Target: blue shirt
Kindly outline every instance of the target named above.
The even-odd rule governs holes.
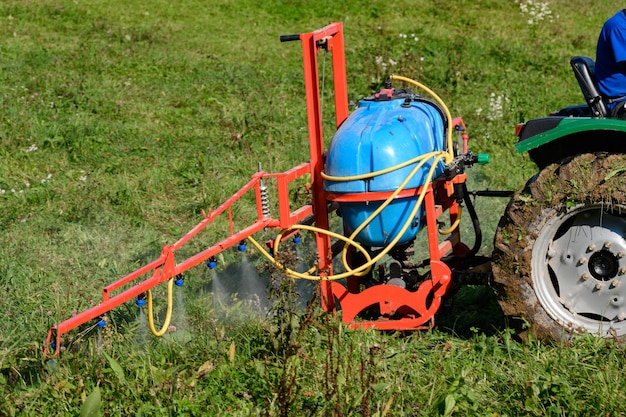
[[[595,75],[597,79],[600,92],[605,96],[610,98],[614,98],[626,96],[626,10],[621,10],[605,22],[599,36],[596,52]]]

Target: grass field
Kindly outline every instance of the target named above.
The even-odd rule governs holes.
[[[274,291],[271,317],[255,316],[244,300],[218,299],[212,291],[216,280],[244,274],[244,264],[232,254],[220,259],[215,275],[201,266],[191,271],[176,298],[175,331],[156,339],[146,333],[145,319],[130,302],[109,314],[107,327],[73,335],[74,343],[58,360],[45,360],[41,344],[49,327],[99,302],[101,288],[158,256],[164,243],[173,243],[202,219],[202,211],[216,207],[246,183],[261,162],[267,172],[283,171],[309,159],[301,50],[297,42],[280,44],[279,35],[311,31],[337,20],[344,23],[349,100],[356,103],[392,73],[416,79],[433,89],[468,126],[472,151],[491,154],[492,163],[471,172],[471,184],[484,189],[518,189],[536,172],[531,160],[515,151],[514,124],[584,100],[567,62],[573,55],[595,56],[595,41],[602,23],[619,8],[611,1],[554,0],[546,2],[526,0],[413,0],[400,4],[378,1],[319,2],[230,0],[182,1],[5,0],[0,5],[0,316],[0,415],[102,415],[431,416],[436,415],[535,416],[625,415],[624,349],[611,342],[582,336],[569,347],[515,341],[488,287],[463,291],[442,312],[435,330],[406,334],[348,331],[315,304],[304,312],[290,295],[292,288],[283,285]],[[507,201],[477,202],[485,234],[484,254],[488,255],[494,227]],[[324,96],[325,136],[329,142],[335,128],[329,82]],[[254,222],[254,207],[245,205],[234,214],[239,227]],[[191,243],[185,257],[209,245],[216,235],[207,234],[204,241]]]

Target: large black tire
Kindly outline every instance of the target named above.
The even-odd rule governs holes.
[[[623,343],[626,338],[626,219],[626,155],[601,153],[580,155],[546,167],[528,182],[522,191],[514,195],[498,225],[494,243],[493,266],[494,283],[504,314],[519,324],[523,322],[534,336],[545,341],[569,341],[574,334],[589,333],[603,337],[612,337]]]

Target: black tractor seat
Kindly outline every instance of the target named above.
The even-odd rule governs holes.
[[[585,99],[593,117],[602,118],[609,117],[610,113],[607,108],[607,104],[610,100],[602,96],[598,89],[597,80],[595,76],[595,64],[594,60],[588,57],[580,56],[571,57],[570,63]]]
[[[593,117],[609,117],[609,112],[606,106],[607,99],[601,95],[598,86],[598,81],[595,74],[596,64],[593,59],[585,56],[574,56],[569,62],[573,70],[581,90]]]

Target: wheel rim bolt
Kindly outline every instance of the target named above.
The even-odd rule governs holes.
[[[626,313],[624,312],[622,312],[618,314],[617,318],[621,321],[625,320],[626,318]]]
[[[581,257],[578,261],[578,266],[579,266],[583,265],[587,263],[587,258],[585,257]]]
[[[621,281],[615,278],[616,279],[611,280],[610,285],[611,288],[618,288],[620,286],[621,282]]]
[[[581,275],[581,280],[583,281],[587,281],[590,277],[590,275],[586,272]]]
[[[556,254],[556,250],[552,249],[549,249],[547,253],[547,255],[549,258],[553,258],[557,253]]]
[[[606,241],[603,246],[603,248],[608,250],[609,249],[611,248],[612,244],[612,242],[610,241]]]
[[[621,269],[620,267],[619,274],[619,275],[623,275],[626,274],[626,267],[622,267]]]
[[[595,284],[594,288],[597,292],[598,291],[602,290],[605,286],[606,285],[602,282],[599,282]]]
[[[590,244],[587,249],[588,252],[592,252],[596,251],[597,248],[595,244]]]
[[[617,251],[616,257],[619,259],[623,258],[626,254],[624,251],[619,251],[618,253]]]

